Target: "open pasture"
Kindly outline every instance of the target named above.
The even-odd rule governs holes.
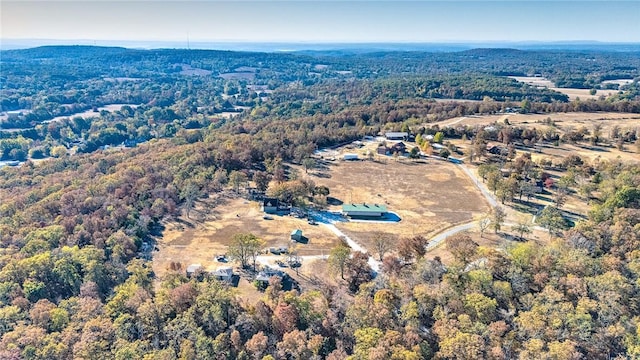
[[[326,255],[331,248],[338,244],[339,239],[323,226],[309,225],[306,220],[288,216],[272,216],[272,220],[263,219],[264,214],[257,203],[238,198],[226,199],[214,207],[209,204],[209,200],[202,201],[196,209],[192,210],[190,216],[192,220],[186,219],[182,222],[170,222],[166,224],[166,228],[158,242],[159,251],[154,255],[154,271],[158,274],[164,274],[171,262],[178,262],[187,265],[193,263],[198,263],[209,269],[214,269],[219,266],[224,265],[215,261],[214,257],[219,254],[225,254],[234,234],[241,233],[252,233],[261,239],[265,241],[265,248],[291,245],[290,234],[293,229],[301,229],[308,240],[307,244],[297,244],[296,248],[299,255]]]
[[[345,203],[375,203],[387,205],[389,211],[398,215],[402,220],[396,223],[374,222],[347,222],[335,224],[340,230],[367,248],[372,249],[372,236],[376,232],[392,233],[399,237],[421,235],[430,236],[450,226],[471,221],[488,211],[488,205],[471,180],[456,165],[436,160],[424,160],[412,161],[404,158],[398,162],[391,157],[384,157],[386,162],[374,161],[341,161],[332,163],[329,171],[321,176],[311,176],[317,185],[327,185],[331,191],[331,196]],[[339,210],[341,206],[333,206],[333,210]]]

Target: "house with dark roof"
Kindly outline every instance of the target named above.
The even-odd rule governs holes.
[[[387,212],[387,207],[384,205],[362,203],[364,204],[342,204],[342,211],[343,215],[351,217],[378,218],[382,217]]]
[[[377,154],[382,155],[389,155],[390,153],[390,151],[388,147],[384,144],[380,144],[377,149]]]
[[[406,145],[402,142],[398,142],[390,147],[389,151],[393,154],[397,153],[402,155],[406,153]]]

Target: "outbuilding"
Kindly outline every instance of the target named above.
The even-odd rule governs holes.
[[[302,240],[303,236],[302,230],[298,229],[296,229],[292,231],[290,235],[291,240],[292,240],[300,242]]]
[[[203,269],[203,266],[200,264],[192,264],[188,266],[186,270],[186,275],[189,277],[193,276],[195,274]]]
[[[385,138],[388,140],[408,140],[409,136],[410,135],[406,132],[389,132],[385,133]]]
[[[210,275],[212,276],[218,280],[228,282],[232,282],[233,278],[233,269],[230,267],[221,267],[210,273],[212,274]]]
[[[344,204],[342,207],[342,212],[345,216],[354,217],[375,218],[379,218],[387,213],[387,207],[384,205],[362,203],[364,204]]]
[[[265,213],[272,214],[274,214],[278,212],[279,208],[279,200],[275,198],[264,198],[263,200],[262,209]]]

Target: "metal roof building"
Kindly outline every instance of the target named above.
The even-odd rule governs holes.
[[[364,217],[380,217],[387,212],[387,207],[384,205],[372,204],[368,204],[365,203],[361,204],[344,204],[342,207],[342,213],[347,216]]]

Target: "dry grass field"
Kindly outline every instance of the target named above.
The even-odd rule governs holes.
[[[514,80],[538,87],[546,87],[552,90],[568,95],[570,100],[574,100],[578,98],[583,99],[596,99],[602,96],[607,97],[616,94],[619,90],[597,90],[595,95],[590,95],[590,89],[564,88],[557,88],[553,82],[543,77],[527,77],[509,76]],[[625,84],[624,80],[611,81],[620,84]]]
[[[608,90],[600,89],[595,92],[597,94],[591,95],[589,89],[565,88],[557,88],[553,87],[549,89],[568,95],[570,100],[581,99],[583,100],[588,99],[597,99],[602,96],[606,97],[617,94],[619,90]]]
[[[546,87],[550,87],[548,88],[554,87],[554,83],[551,81],[543,77],[530,77],[512,76],[508,76],[508,77],[516,80],[516,81],[525,83],[533,86]]]
[[[209,270],[213,270],[218,267],[224,265],[215,261],[214,256],[227,253],[227,248],[234,233],[249,232],[254,234],[266,242],[265,248],[279,246],[287,246],[290,242],[290,232],[295,229],[301,229],[304,236],[309,239],[308,244],[298,244],[297,248],[300,255],[308,255],[327,254],[328,250],[338,244],[339,240],[333,233],[321,226],[309,225],[306,220],[287,216],[273,216],[273,220],[264,220],[258,203],[237,198],[228,199],[221,204],[212,207],[205,202],[199,205],[209,207],[208,214],[202,215],[197,213],[197,209],[192,211],[191,218],[196,220],[188,220],[191,226],[176,222],[167,223],[162,237],[158,241],[159,250],[154,256],[154,270],[158,275],[163,275],[171,262],[178,262],[186,266],[193,263],[199,263]]]
[[[511,125],[533,127],[543,129],[550,127],[542,122],[549,117],[554,121],[556,131],[560,134],[583,127],[591,131],[596,123],[602,126],[602,136],[606,141],[612,128],[617,125],[622,130],[640,128],[640,114],[626,113],[607,113],[603,112],[591,113],[578,113],[526,114],[501,114],[481,116],[471,116],[455,118],[424,125],[431,126],[436,124],[440,126],[486,126],[497,122],[503,124],[506,118]],[[557,147],[551,145],[537,146],[541,153],[533,153],[532,158],[547,157],[557,161],[571,154],[577,154],[586,159],[595,160],[596,158],[610,160],[620,159],[624,161],[640,161],[640,154],[636,146],[632,144],[628,144],[623,152],[612,146],[590,146],[586,142],[579,144],[563,144]],[[464,146],[466,145],[458,141],[452,141],[457,145]]]
[[[317,185],[325,185],[330,188],[332,196],[346,203],[372,203],[385,204],[389,211],[396,213],[402,220],[396,223],[356,222],[339,223],[335,226],[367,248],[371,248],[371,235],[378,231],[395,234],[397,236],[432,235],[450,226],[470,221],[488,211],[488,205],[469,178],[455,165],[435,160],[413,162],[406,159],[396,161],[386,156],[387,162],[359,161],[340,161],[331,164],[330,171],[323,177],[311,176]],[[332,210],[339,210],[340,206],[335,206]]]

